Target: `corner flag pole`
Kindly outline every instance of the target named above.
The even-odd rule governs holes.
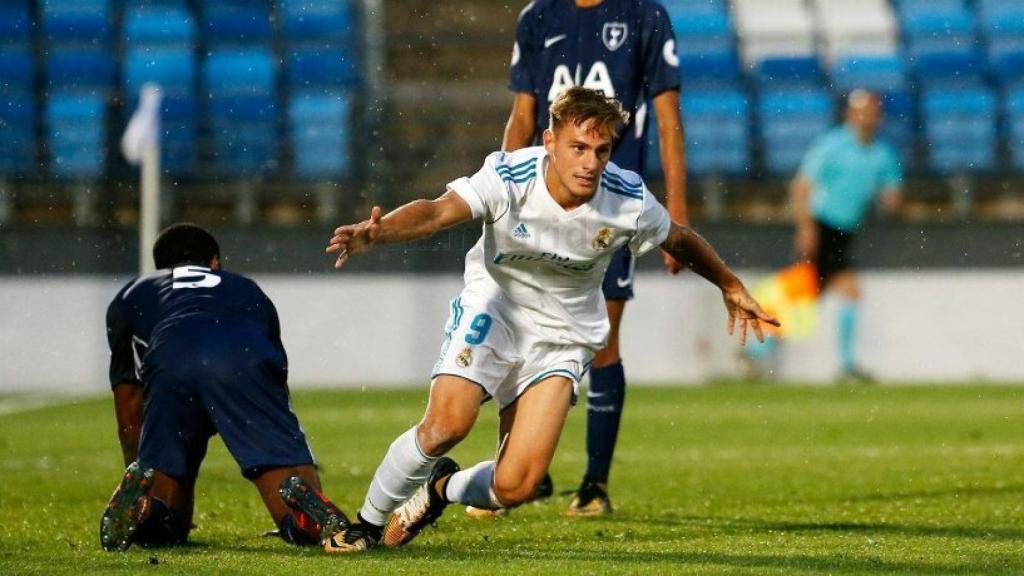
[[[150,250],[156,238],[160,225],[160,104],[162,97],[159,85],[147,83],[141,89],[138,107],[129,122],[121,141],[122,153],[132,165],[141,165],[141,181],[139,235],[139,269],[140,275],[154,271],[154,265],[149,255]]]

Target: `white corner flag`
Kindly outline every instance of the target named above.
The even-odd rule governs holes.
[[[160,113],[162,94],[159,85],[148,83],[141,88],[138,107],[132,116],[121,139],[121,150],[126,159],[133,165],[141,165],[141,183],[139,241],[139,273],[147,273],[154,270],[154,265],[149,255],[160,225],[159,202],[160,170],[159,140],[160,130]]]

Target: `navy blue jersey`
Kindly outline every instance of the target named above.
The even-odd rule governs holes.
[[[567,87],[579,85],[603,91],[606,96],[616,98],[630,114],[630,121],[621,134],[613,152],[612,161],[620,167],[640,173],[644,164],[644,143],[643,132],[646,119],[646,102],[662,92],[679,88],[680,81],[674,34],[667,13],[661,5],[649,0],[605,0],[595,7],[579,8],[573,0],[537,0],[527,6],[519,16],[511,65],[510,89],[515,92],[532,93],[537,101],[537,141],[549,122],[548,106]]]
[[[280,335],[280,326],[277,312],[271,301],[253,281],[238,274],[196,266],[181,266],[137,278],[122,288],[108,307],[106,322],[108,342],[111,350],[110,377],[111,387],[126,382],[140,382],[146,355],[160,335],[175,330],[196,330],[195,323],[206,320],[220,324],[238,326],[247,337],[261,340],[253,343],[254,347],[269,347],[280,353],[273,355],[281,374],[287,373],[286,358]]]

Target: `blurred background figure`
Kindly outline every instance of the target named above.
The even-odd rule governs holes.
[[[890,147],[875,139],[884,114],[879,96],[866,90],[855,90],[848,97],[844,124],[823,135],[807,153],[792,184],[792,199],[796,225],[795,248],[800,260],[814,263],[817,270],[822,291],[832,290],[839,296],[838,333],[840,378],[864,381],[873,380],[856,362],[855,343],[861,294],[851,248],[876,197],[887,212],[896,213],[902,201],[900,189],[903,176],[897,157]]]

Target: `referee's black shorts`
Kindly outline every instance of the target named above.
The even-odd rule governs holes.
[[[855,265],[851,251],[852,244],[855,234],[851,232],[843,231],[828,225],[820,221],[816,221],[819,232],[819,244],[815,263],[818,273],[821,286],[824,289],[835,274],[847,270],[853,269]]]

